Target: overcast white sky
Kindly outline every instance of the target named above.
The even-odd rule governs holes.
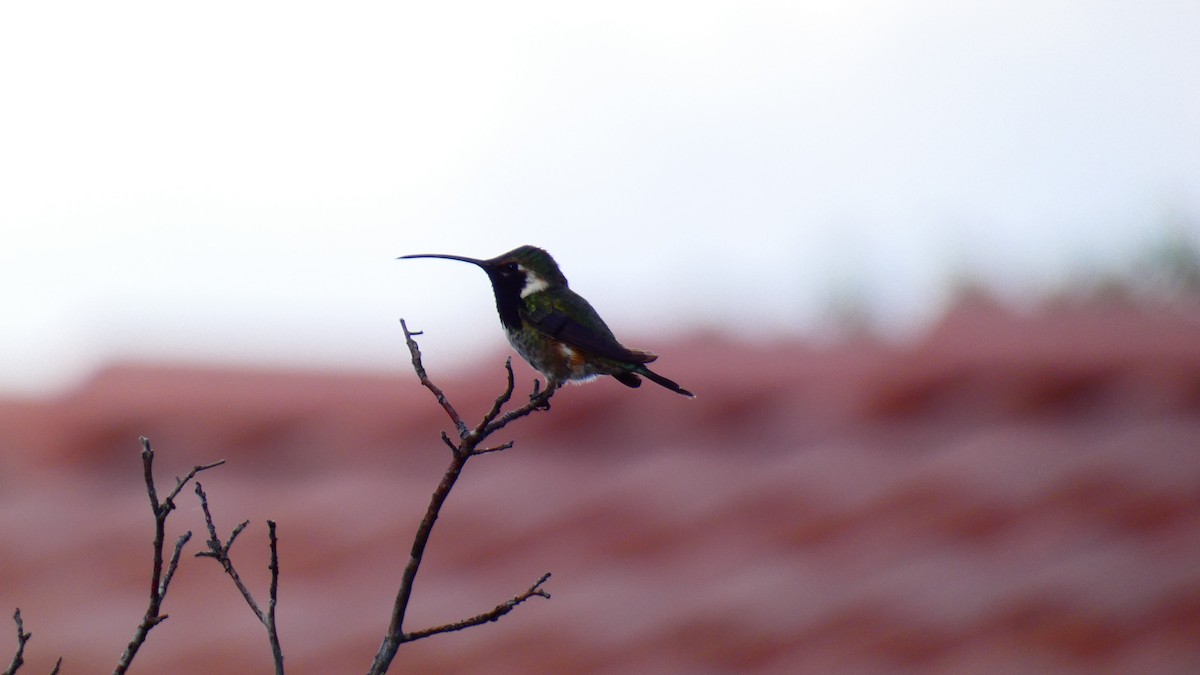
[[[68,384],[114,358],[399,370],[407,366],[396,318],[428,331],[423,347],[436,366],[502,352],[504,342],[484,275],[452,261],[393,261],[406,253],[439,252],[488,257],[527,242],[550,249],[572,282],[629,343],[713,327],[749,335],[816,330],[834,297],[858,297],[874,306],[888,326],[911,327],[938,313],[950,278],[967,271],[1014,294],[1052,287],[1082,269],[1120,267],[1159,238],[1169,220],[1200,240],[1200,2],[1185,0],[1133,3],[1108,0],[688,2],[330,2],[15,2],[0,6],[0,392],[34,392]]]

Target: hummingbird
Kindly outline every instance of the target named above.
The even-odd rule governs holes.
[[[552,257],[543,249],[526,245],[487,260],[444,254],[419,254],[402,256],[397,259],[436,258],[466,262],[480,267],[488,276],[493,288],[497,310],[508,340],[516,352],[547,379],[547,391],[552,391],[569,381],[584,382],[602,375],[611,375],[620,383],[633,388],[640,387],[642,376],[683,396],[694,397],[692,393],[673,381],[650,370],[646,364],[657,360],[657,355],[647,351],[631,349],[621,344],[611,330],[587,301],[569,288],[567,280]]]

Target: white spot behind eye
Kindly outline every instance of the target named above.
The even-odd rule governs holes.
[[[524,298],[531,294],[546,290],[549,286],[548,282],[544,279],[531,271],[523,270],[526,274],[525,285],[520,293],[520,297]]]

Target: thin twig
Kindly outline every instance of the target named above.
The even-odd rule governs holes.
[[[506,413],[497,419],[488,420],[482,425],[481,438],[491,434],[512,422],[539,410],[547,410],[549,406],[549,400],[556,390],[551,388],[539,392],[536,380],[534,390],[530,397],[529,402],[522,406]]]
[[[413,337],[421,332],[414,333],[410,332],[404,320],[401,318],[400,322],[409,348],[412,355],[413,366],[421,384],[430,390],[440,404],[450,417],[459,433],[460,437],[465,437],[469,431],[461,417],[449,402],[442,390],[429,379],[421,362],[419,350]]]
[[[179,537],[177,541],[169,563],[167,573],[165,574],[159,587],[160,601],[164,600],[171,581],[177,568],[178,564],[184,545],[190,540],[192,533],[189,530]]]
[[[484,416],[481,425],[474,430],[476,435],[480,435],[483,431],[482,426],[491,420],[495,419],[500,413],[504,404],[510,400],[515,388],[515,383],[514,374],[512,368],[512,360],[509,356],[505,361],[506,381],[506,385],[504,391],[496,398],[492,407]]]
[[[278,591],[279,568],[278,557],[278,543],[276,531],[276,522],[272,520],[267,520],[269,536],[271,580],[269,594],[269,601],[266,626],[276,668],[277,675],[283,675],[283,654],[277,631],[276,616],[276,611]]]
[[[511,441],[509,441],[497,446],[476,449],[473,453],[475,455],[480,455],[493,452],[497,452],[509,449],[515,444]]]
[[[244,521],[234,528],[227,542],[223,544],[218,535],[208,504],[206,494],[203,490],[201,482],[197,482],[195,488],[210,536],[206,543],[208,550],[196,552],[195,557],[210,557],[220,563],[259,620],[265,624],[265,616],[254,600],[252,595],[239,576],[229,557],[229,550],[239,534],[245,529],[250,521]]]
[[[13,657],[8,668],[4,671],[3,675],[13,675],[24,663],[23,656],[25,645],[32,636],[32,634],[24,631],[21,613],[19,608],[16,608],[13,617],[14,621],[16,625],[18,645]]]
[[[413,641],[437,634],[451,632],[497,620],[510,612],[520,604],[534,596],[538,596],[548,599],[552,596],[540,586],[551,577],[551,573],[545,572],[531,587],[521,594],[497,606],[491,610],[471,618],[448,624],[412,632],[405,635],[407,641]]]
[[[520,604],[535,596],[539,596],[550,600],[550,594],[540,588],[550,577],[550,571],[540,576],[528,590],[506,602],[498,604],[495,608],[482,614],[441,626],[436,626],[404,634],[404,639],[410,643],[414,640],[418,640],[442,633],[449,633],[492,621],[497,621],[503,616],[516,608]]]
[[[176,544],[175,550],[164,571],[163,552],[166,520],[175,507],[174,499],[186,484],[201,472],[225,464],[223,460],[204,465],[197,465],[182,478],[177,478],[175,486],[164,501],[159,501],[153,475],[154,452],[148,439],[144,436],[140,438],[144,480],[155,521],[155,535],[153,543],[153,563],[150,584],[150,597],[146,611],[134,634],[114,670],[114,675],[120,675],[126,672],[133,659],[153,628],[169,617],[160,613],[163,600],[177,567],[182,547],[190,537],[190,532],[182,536]]]
[[[244,521],[234,528],[226,542],[222,543],[216,529],[205,493],[200,482],[196,481],[195,488],[209,533],[208,550],[197,552],[195,557],[209,557],[219,562],[257,618],[266,628],[271,648],[277,675],[283,675],[284,671],[282,651],[276,628],[275,617],[279,573],[277,547],[276,526],[275,521],[268,521],[271,562],[269,568],[271,572],[271,579],[269,603],[267,613],[261,610],[250,591],[238,574],[229,554],[235,540],[248,525],[249,521]]]
[[[387,671],[401,644],[439,633],[449,632],[496,620],[529,598],[535,596],[550,598],[540,586],[550,577],[548,572],[524,593],[490,611],[471,618],[443,626],[407,633],[402,628],[415,581],[429,539],[442,507],[459,477],[468,459],[474,455],[500,451],[512,446],[511,442],[491,447],[479,448],[480,444],[492,433],[510,422],[540,409],[546,409],[553,389],[539,393],[536,384],[529,403],[500,416],[503,407],[511,398],[515,384],[510,359],[506,363],[506,388],[495,400],[490,410],[475,428],[469,430],[440,388],[430,381],[422,364],[419,346],[413,338],[421,333],[410,331],[402,318],[401,324],[416,373],[422,385],[430,390],[456,426],[461,440],[455,445],[444,431],[441,438],[452,450],[452,457],[441,481],[433,493],[425,515],[418,527],[402,576],[387,632],[369,671],[370,675],[381,675]]]

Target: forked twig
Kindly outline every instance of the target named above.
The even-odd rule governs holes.
[[[216,529],[202,485],[197,481],[195,487],[209,534],[207,542],[208,550],[197,552],[195,557],[209,557],[219,562],[253,612],[266,629],[271,647],[276,675],[284,675],[283,654],[277,631],[275,616],[277,597],[279,572],[276,527],[275,521],[268,519],[269,540],[271,559],[269,567],[271,574],[268,609],[265,613],[259,606],[237,572],[229,555],[230,550],[235,540],[248,525],[249,521],[244,521],[234,528],[226,542],[222,543]]]
[[[473,429],[469,429],[440,388],[430,381],[422,363],[419,347],[413,337],[421,332],[411,332],[402,318],[401,324],[416,373],[422,385],[429,389],[455,425],[460,441],[455,444],[443,431],[442,438],[451,450],[451,459],[441,481],[431,496],[430,503],[414,538],[409,559],[404,569],[387,632],[369,671],[369,675],[380,675],[388,670],[400,644],[497,620],[531,597],[551,597],[541,586],[551,577],[549,573],[544,574],[525,592],[485,613],[453,623],[411,632],[404,632],[403,624],[417,574],[434,525],[444,503],[467,462],[472,456],[504,450],[512,446],[511,442],[489,447],[479,447],[486,438],[506,425],[537,410],[547,409],[553,389],[539,391],[537,383],[528,403],[501,415],[502,408],[512,397],[515,385],[510,358],[505,365],[507,378],[505,389],[495,400],[491,408]]]
[[[164,500],[159,500],[153,476],[154,453],[147,438],[143,436],[140,440],[144,479],[148,496],[155,520],[155,537],[153,543],[153,564],[150,585],[150,597],[146,611],[131,640],[124,651],[114,671],[114,675],[125,673],[151,630],[169,617],[160,610],[176,570],[183,547],[191,537],[190,530],[180,536],[176,543],[171,557],[164,570],[163,552],[165,535],[165,523],[170,513],[176,508],[175,499],[186,484],[201,472],[225,464],[225,459],[208,464],[195,466],[182,478],[177,478],[175,486]]]

